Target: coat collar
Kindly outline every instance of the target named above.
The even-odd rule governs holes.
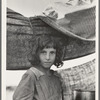
[[[34,67],[31,67],[30,69],[36,76],[38,80],[41,76],[46,75],[48,75]],[[52,73],[48,76],[54,75],[54,71],[52,70],[50,70],[50,73]]]

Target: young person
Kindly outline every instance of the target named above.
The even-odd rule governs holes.
[[[62,61],[64,52],[62,44],[59,40],[52,36],[48,35],[41,35],[39,36],[34,36],[36,37],[32,39],[31,44],[31,51],[29,55],[28,56],[29,60],[32,65],[32,67],[26,71],[26,72],[23,76],[18,86],[15,91],[14,95],[13,96],[13,100],[61,100],[63,99],[62,92],[62,87],[61,82],[59,78],[59,75],[54,71],[50,69],[52,65],[54,65],[58,67],[63,65],[63,63]]]

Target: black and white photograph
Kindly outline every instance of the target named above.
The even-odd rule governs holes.
[[[6,42],[5,43],[6,50],[4,56],[6,56],[5,63],[5,67],[2,68],[4,84],[2,83],[5,88],[5,93],[6,91],[4,98],[2,95],[2,100],[97,100],[97,85],[98,79],[97,73],[98,67],[97,60],[98,62],[97,53],[97,45],[98,37],[97,39],[98,34],[96,25],[97,19],[97,4],[98,0],[6,0],[5,13],[5,38]]]

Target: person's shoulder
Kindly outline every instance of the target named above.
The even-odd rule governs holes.
[[[32,67],[28,70],[27,70],[26,74],[28,74],[32,77],[34,77],[38,80],[40,76],[44,75],[41,71],[34,67]]]
[[[60,73],[59,75],[58,71],[52,71],[54,72],[55,80],[58,82],[60,82],[60,85],[62,80]]]
[[[36,78],[35,73],[32,72],[31,68],[30,68],[24,73],[23,77],[25,78],[26,77],[34,79]]]
[[[60,78],[61,77],[59,73],[57,72],[59,71],[53,71],[53,73],[56,77]]]

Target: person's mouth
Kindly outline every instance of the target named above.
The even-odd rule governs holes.
[[[45,62],[45,64],[51,64],[51,62]]]

